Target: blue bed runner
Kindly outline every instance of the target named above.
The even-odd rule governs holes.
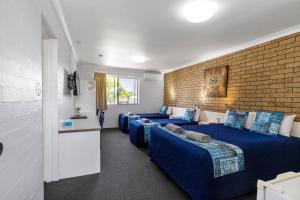
[[[128,130],[130,126],[130,121],[133,120],[139,120],[140,118],[140,116],[138,115],[133,114],[135,115],[131,115],[124,113],[123,114],[128,117]]]
[[[150,123],[144,123],[140,120],[136,120],[140,123],[143,124],[144,128],[144,142],[148,142],[150,141],[150,137],[151,127],[156,127],[160,126],[160,124],[156,122],[150,121]]]
[[[234,173],[245,169],[244,159],[244,155],[242,149],[235,145],[225,142],[216,140],[212,140],[212,142],[206,143],[201,143],[187,138],[183,135],[177,134],[172,132],[165,128],[161,127],[159,127],[169,133],[186,141],[202,148],[208,151],[212,159],[213,164],[214,168],[214,178],[220,177],[225,175]]]

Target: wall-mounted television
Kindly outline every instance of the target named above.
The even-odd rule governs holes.
[[[73,90],[73,95],[75,96],[79,96],[80,94],[80,80],[79,75],[77,71],[75,71],[75,72],[68,75],[68,89]]]

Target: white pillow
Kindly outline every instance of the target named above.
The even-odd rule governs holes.
[[[198,122],[200,117],[200,109],[196,109],[196,111],[194,115],[193,120],[194,122]]]
[[[183,115],[171,115],[170,114],[169,119],[181,119],[185,116]]]
[[[180,115],[184,116],[185,112],[187,108],[177,107],[173,107],[172,111],[172,115]]]
[[[256,112],[249,112],[248,115],[247,119],[244,125],[244,128],[247,129],[251,129],[252,126],[256,116]]]
[[[294,122],[292,126],[291,132],[291,136],[300,138],[300,122]]]
[[[288,137],[292,136],[291,135],[291,129],[294,121],[294,117],[295,119],[296,115],[285,115],[283,118],[282,122],[280,127],[279,134],[280,135]]]
[[[167,108],[166,115],[171,115],[172,113],[172,107],[168,106]]]
[[[226,121],[230,110],[226,110],[226,112],[224,118],[224,123]]]

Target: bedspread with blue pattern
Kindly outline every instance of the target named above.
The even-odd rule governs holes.
[[[212,159],[214,170],[214,178],[215,178],[240,171],[245,169],[244,162],[244,157],[242,149],[241,149],[237,146],[229,143],[216,140],[212,140],[211,142],[207,143],[202,143],[197,141],[191,140],[187,138],[183,135],[174,133],[170,131],[165,128],[160,128],[171,134],[199,147],[207,150],[210,154]]]
[[[214,173],[214,166],[211,155],[207,150],[194,145],[159,128],[155,127],[151,128],[151,139],[149,142],[149,153],[153,161],[163,170],[186,192],[194,199],[203,200],[214,200],[227,199],[246,194],[250,192],[255,192],[258,178],[265,181],[273,179],[279,174],[290,171],[300,172],[300,138],[279,136],[275,137],[245,130],[241,130],[229,127],[224,127],[223,124],[211,124],[209,125],[201,125],[183,126],[184,129],[203,133],[211,136],[212,139],[224,142],[238,146],[243,152],[245,169],[240,171],[215,178]]]
[[[145,129],[143,124],[136,120],[134,120],[130,122],[129,137],[131,142],[138,147],[144,147],[148,146],[148,141],[146,141],[144,140],[145,136]],[[179,119],[151,119],[151,122],[159,124],[162,126],[164,126],[169,123],[172,123],[176,125],[182,126],[186,125],[190,125],[197,124],[197,122],[192,122],[187,120]],[[151,129],[151,127],[149,127],[147,128]]]
[[[144,127],[144,142],[147,143],[148,143],[148,142],[150,139],[150,132],[152,127],[156,127],[161,125],[160,124],[156,122],[151,121],[150,123],[145,123],[140,120],[137,120],[137,122],[141,123]]]
[[[135,120],[139,120],[140,118],[140,116],[136,115],[127,115],[128,119],[128,127],[130,130],[130,121]]]
[[[124,113],[121,113],[119,116],[119,128],[122,132],[127,133],[129,132],[128,123],[128,114]],[[155,119],[168,119],[169,117],[169,115],[163,115],[159,113],[145,113],[143,114],[134,114],[136,115],[140,117],[140,118]]]

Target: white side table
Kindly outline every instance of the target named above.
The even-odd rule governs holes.
[[[257,187],[257,200],[298,200],[300,196],[300,189],[299,191],[300,183],[300,173],[290,172],[286,172],[288,173],[281,174],[276,177],[276,179],[269,181],[264,181],[258,180]]]

